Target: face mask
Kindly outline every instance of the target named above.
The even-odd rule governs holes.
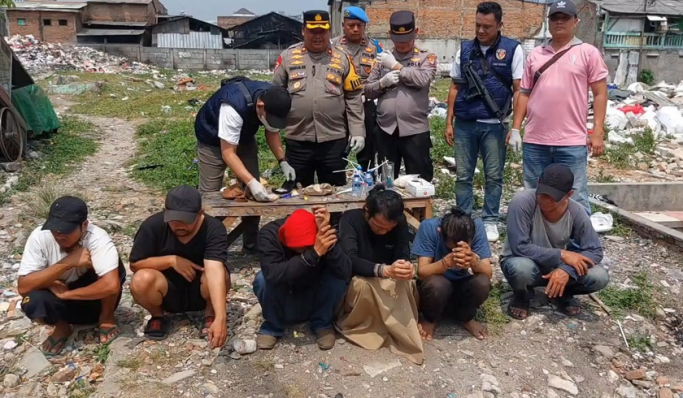
[[[266,120],[265,116],[260,116],[259,118],[260,122],[264,125],[265,129],[269,131],[278,131],[281,129],[277,129],[269,125],[267,121]]]

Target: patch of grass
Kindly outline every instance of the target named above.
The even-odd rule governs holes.
[[[110,353],[110,349],[108,344],[102,344],[98,345],[94,352],[94,355],[97,362],[101,363],[105,363]]]
[[[475,319],[478,321],[486,324],[488,330],[492,333],[500,333],[505,325],[510,322],[510,318],[501,310],[501,296],[503,292],[503,286],[502,282],[498,281],[492,287],[488,298],[479,309]]]
[[[640,152],[644,154],[653,155],[655,151],[658,141],[655,136],[651,129],[647,127],[642,134],[636,134],[632,136],[635,148]]]
[[[44,154],[40,159],[26,162],[19,176],[19,181],[13,188],[0,197],[0,202],[4,202],[16,191],[27,191],[30,187],[40,184],[44,177],[48,176],[61,177],[71,172],[87,157],[95,153],[99,145],[94,138],[94,126],[90,123],[74,117],[67,117],[62,118],[62,128],[48,139],[38,141],[38,150]],[[55,187],[51,193],[45,191],[39,201],[43,202],[49,198],[59,189]]]
[[[121,231],[121,233],[125,235],[126,236],[133,238],[137,232],[139,225],[139,223],[130,223],[125,225]]]
[[[268,371],[272,371],[272,370],[274,366],[274,362],[272,360],[265,358],[261,358],[263,359],[259,359],[252,361],[252,365],[254,369],[262,373]]]
[[[80,379],[74,383],[71,389],[70,393],[69,398],[85,398],[91,396],[95,392],[95,388],[88,383],[85,379]]]
[[[450,200],[455,199],[455,177],[439,173],[438,176],[438,183],[435,188],[435,196],[441,199]]]
[[[635,159],[633,155],[637,152],[636,146],[629,144],[616,144],[606,149],[605,154],[605,160],[613,166],[619,169],[629,169],[635,167]]]
[[[431,86],[430,92],[430,96],[434,96],[440,101],[446,102],[448,94],[452,80],[451,78],[443,78],[437,77]]]
[[[625,238],[631,235],[633,231],[631,227],[619,219],[619,215],[613,214],[614,219],[614,223],[613,228],[608,234],[619,236]]]
[[[184,184],[197,187],[198,183],[198,167],[195,162],[196,154],[196,139],[194,133],[194,122],[192,119],[174,120],[176,121],[156,119],[139,126],[137,132],[138,146],[134,160],[132,174],[135,178],[152,187],[165,191],[176,186]]]
[[[643,352],[651,351],[652,346],[649,337],[637,334],[638,335],[629,336],[627,339],[629,346],[632,350],[635,350]]]
[[[289,398],[304,398],[307,396],[306,395],[299,387],[292,384],[286,384],[284,387],[286,397]]]
[[[128,359],[122,360],[117,362],[117,365],[121,368],[126,368],[135,371],[140,368],[143,364],[141,360],[133,358],[134,359]]]
[[[653,296],[654,287],[647,278],[647,272],[643,272],[629,276],[636,288],[628,289],[619,289],[611,285],[599,292],[598,295],[609,308],[614,312],[617,317],[622,317],[625,311],[635,311],[644,317],[653,318],[655,313],[655,300]]]
[[[612,175],[604,174],[603,169],[599,169],[597,177],[596,175],[596,181],[600,183],[607,183],[614,182],[614,178]]]

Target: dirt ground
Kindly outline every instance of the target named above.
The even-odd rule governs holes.
[[[210,351],[198,336],[197,316],[175,318],[172,335],[164,342],[145,341],[140,335],[146,313],[133,303],[127,288],[117,315],[124,332],[104,356],[87,330],[79,332],[70,343],[65,356],[52,361],[53,368],[31,378],[24,378],[17,387],[6,381],[0,391],[6,397],[160,397],[326,397],[413,397],[417,398],[504,397],[672,397],[683,392],[683,332],[680,327],[683,311],[680,289],[683,279],[681,254],[635,235],[603,238],[612,282],[615,286],[633,286],[632,277],[645,269],[652,284],[658,311],[653,319],[629,312],[618,322],[589,300],[583,299],[584,312],[577,318],[566,318],[540,295],[529,319],[496,326],[485,341],[477,341],[454,323],[440,324],[434,341],[426,345],[426,363],[418,366],[383,349],[371,353],[340,340],[331,351],[320,351],[305,325],[293,327],[273,351],[240,356],[225,350]],[[135,121],[82,116],[99,128],[100,150],[86,161],[77,172],[54,184],[66,191],[80,194],[89,201],[92,222],[110,230],[125,263],[132,243],[132,232],[140,222],[163,207],[163,196],[130,179],[128,165],[135,151]],[[240,255],[236,243],[231,249],[230,262],[234,272],[229,312],[230,339],[253,338],[261,320],[250,284],[259,267],[254,258]],[[29,206],[36,191],[32,189],[16,196],[0,209],[0,225],[10,238],[0,240],[0,254],[3,262],[16,263],[19,258],[15,251],[16,235],[25,229],[18,216]],[[4,373],[21,374],[20,360],[45,338],[48,328],[28,325],[22,334],[25,344],[11,350],[3,349]],[[84,383],[74,376],[65,380],[55,377],[67,367],[74,367]],[[503,281],[496,259],[503,246],[499,243],[493,246],[496,281]],[[396,366],[372,378],[366,370],[389,364]],[[55,104],[62,113],[68,113],[69,102],[56,97]],[[646,341],[645,349],[626,348],[626,341]],[[502,309],[506,308],[510,293],[503,292]],[[17,318],[0,325],[1,331]],[[645,367],[643,373],[631,371]]]

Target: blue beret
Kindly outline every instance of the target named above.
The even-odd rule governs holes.
[[[359,20],[365,23],[369,23],[369,19],[367,15],[363,9],[359,7],[351,6],[353,7],[347,7],[344,11],[344,18],[351,19]]]

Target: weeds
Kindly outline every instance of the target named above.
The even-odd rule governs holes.
[[[86,398],[90,396],[95,392],[95,388],[89,384],[85,379],[79,379],[74,383],[70,393],[69,398]]]
[[[94,352],[94,355],[97,362],[104,364],[106,361],[110,353],[110,349],[108,344],[102,344],[98,345]]]
[[[482,305],[477,313],[476,320],[477,320],[486,324],[488,330],[492,333],[497,333],[501,332],[505,324],[510,323],[510,318],[501,310],[501,297],[503,290],[503,286],[502,282],[498,281],[492,287],[487,300]]]
[[[600,183],[609,183],[614,182],[614,177],[611,175],[604,174],[603,169],[599,169],[598,174],[596,177],[596,181]]]
[[[617,317],[622,317],[625,311],[631,310],[637,312],[644,317],[653,318],[655,313],[655,302],[653,297],[654,287],[648,280],[646,271],[630,276],[630,278],[636,288],[624,289],[619,289],[611,285],[599,292],[599,296],[608,307],[614,312]]]
[[[32,186],[40,184],[46,176],[51,175],[59,177],[69,173],[88,156],[96,152],[98,145],[92,136],[94,127],[91,123],[72,117],[64,117],[62,121],[63,126],[58,133],[45,140],[37,141],[40,150],[44,155],[40,159],[24,163],[25,167],[21,171],[18,182],[13,188],[0,197],[0,201],[5,202],[15,191],[26,191]],[[43,193],[43,197],[40,201],[48,199],[57,190],[55,186],[55,191]],[[41,213],[43,209],[36,213]]]
[[[449,175],[440,174],[438,178],[438,183],[435,190],[435,196],[440,199],[449,200],[455,199],[455,178]]]
[[[126,368],[135,371],[140,368],[143,364],[141,360],[137,359],[133,358],[135,359],[127,359],[118,361],[117,364],[120,368]]]
[[[645,352],[650,351],[652,347],[650,340],[647,336],[636,334],[638,335],[629,336],[627,339],[630,349]]]

